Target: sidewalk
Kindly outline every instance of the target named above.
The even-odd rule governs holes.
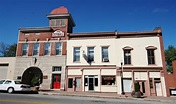
[[[85,97],[89,97],[102,98],[106,98],[121,99],[132,99],[139,100],[154,101],[163,101],[161,102],[175,101],[176,103],[176,96],[174,97],[168,97],[156,96],[152,96],[141,98],[134,98],[130,96],[124,96],[124,95],[122,96],[118,94],[114,93],[108,93],[92,92],[69,92],[65,91],[53,90],[43,90],[38,92],[40,93],[38,94],[49,95],[57,95],[70,96],[74,96]]]

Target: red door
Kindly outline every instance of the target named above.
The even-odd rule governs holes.
[[[59,74],[55,75],[53,75],[53,89],[60,89],[60,87],[61,75]]]

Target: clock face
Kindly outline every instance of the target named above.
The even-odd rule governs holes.
[[[64,36],[64,32],[60,30],[56,30],[53,34],[52,32],[52,37],[63,37]]]

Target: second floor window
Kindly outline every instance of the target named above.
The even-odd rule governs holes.
[[[22,46],[22,56],[27,56],[28,54],[28,44],[26,43],[25,42]]]
[[[34,43],[33,48],[33,56],[38,55],[39,55],[39,43]]]
[[[124,50],[124,64],[131,64],[131,50],[129,48],[128,50]]]
[[[108,47],[102,47],[102,61],[105,62],[109,62],[108,51]]]
[[[45,43],[44,46],[44,55],[50,55],[50,43]]]
[[[76,61],[79,62],[80,60],[80,47],[74,47],[74,51],[73,55],[74,53],[74,57],[73,61],[76,62]]]
[[[51,26],[56,26],[61,27],[65,26],[65,19],[52,19],[51,22]]]
[[[88,47],[87,52],[87,57],[88,55],[87,59],[88,57],[88,62],[94,61],[94,47]]]
[[[155,64],[154,49],[147,49],[147,54],[148,60],[148,64]]]
[[[55,51],[55,55],[61,55],[62,53],[62,45],[59,41],[59,43],[56,43]]]

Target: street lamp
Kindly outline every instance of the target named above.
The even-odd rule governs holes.
[[[125,94],[124,90],[123,81],[123,62],[121,62],[121,87],[122,91],[121,94],[124,95]]]

